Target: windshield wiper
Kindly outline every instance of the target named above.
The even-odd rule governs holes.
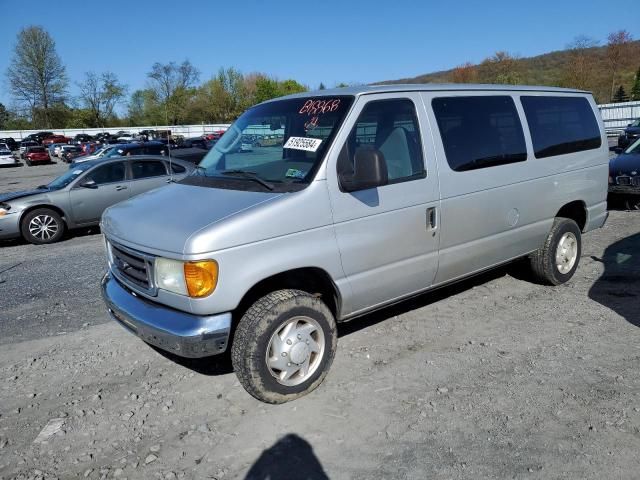
[[[230,170],[226,170],[219,173],[226,175],[239,175],[243,177],[261,184],[261,185],[270,190],[274,190],[274,185],[271,183],[259,177],[256,172],[249,171],[238,169],[234,169]]]

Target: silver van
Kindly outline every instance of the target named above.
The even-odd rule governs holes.
[[[395,85],[347,88],[288,96],[253,106],[234,123],[190,176],[179,182],[110,207],[101,218],[110,268],[102,282],[103,295],[112,317],[148,343],[183,357],[205,357],[230,350],[232,363],[242,385],[252,396],[269,403],[283,403],[310,392],[324,380],[337,348],[336,324],[522,257],[529,257],[534,274],[544,283],[557,286],[571,279],[581,257],[581,234],[605,224],[609,149],[596,105],[588,92],[542,87],[467,85]],[[254,142],[251,149],[239,148],[240,143],[267,138],[275,139],[267,143]]]

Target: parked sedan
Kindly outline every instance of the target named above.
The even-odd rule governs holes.
[[[0,239],[5,239],[22,237],[28,242],[36,244],[46,244],[58,241],[62,238],[64,231],[98,224],[104,210],[111,205],[152,189],[183,178],[192,172],[195,167],[190,163],[173,160],[170,166],[168,159],[163,157],[143,156],[141,157],[120,157],[116,159],[85,162],[68,171],[48,184],[31,191],[0,194]]]
[[[11,151],[8,145],[4,144],[5,143],[0,143],[0,166],[14,166],[18,164]]]
[[[610,160],[609,167],[609,195],[612,197],[622,197],[628,209],[633,209],[640,210],[640,138],[616,157]]]
[[[636,120],[629,124],[627,126],[619,137],[618,140],[618,147],[622,148],[626,148],[640,138],[640,119],[636,119]]]

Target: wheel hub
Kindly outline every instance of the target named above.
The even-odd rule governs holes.
[[[306,343],[300,342],[296,342],[292,347],[290,351],[289,357],[293,363],[295,363],[299,365],[304,363],[310,355],[310,349]]]
[[[578,245],[577,240],[574,234],[570,232],[566,232],[561,238],[558,244],[556,255],[556,265],[559,272],[566,275],[573,267],[577,259],[578,251]]]

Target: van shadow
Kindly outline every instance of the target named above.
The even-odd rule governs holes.
[[[295,434],[288,434],[262,453],[245,476],[245,480],[328,480],[329,478],[318,459],[315,455],[311,446],[307,441]]]
[[[521,260],[488,271],[470,278],[433,291],[421,294],[393,305],[348,321],[338,324],[338,337],[347,336],[366,328],[371,327],[391,318],[432,304],[475,287],[504,276],[508,274],[518,280],[531,281],[527,261]],[[229,348],[224,354],[201,358],[185,358],[160,349],[152,345],[146,344],[152,349],[165,358],[199,374],[209,376],[216,376],[234,373]]]
[[[612,244],[606,249],[602,258],[592,257],[592,259],[604,263],[605,270],[601,277],[594,283],[589,292],[589,298],[612,310],[634,325],[640,327],[640,274],[640,232]]]

